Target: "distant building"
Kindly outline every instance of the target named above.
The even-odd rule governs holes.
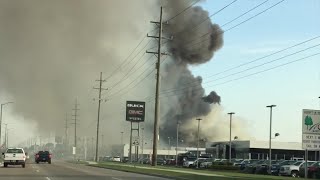
[[[244,141],[238,140],[234,140],[236,141],[232,141],[232,147],[231,154],[232,158],[247,159],[269,159],[269,141],[264,141],[242,140]],[[302,143],[296,142],[284,142],[272,141],[272,155],[271,159],[286,159],[288,160],[296,157],[303,158],[305,157],[305,150],[302,149]],[[219,141],[215,142],[206,142],[206,152],[213,154],[213,157],[218,158],[229,159],[229,141]],[[319,151],[308,151],[308,160],[319,160]]]

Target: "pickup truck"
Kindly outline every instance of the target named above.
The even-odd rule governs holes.
[[[23,168],[25,168],[27,153],[26,154],[23,148],[8,148],[4,154],[3,152],[4,162],[4,167],[7,167],[9,165],[22,165]]]
[[[48,152],[50,151],[39,151],[39,152],[35,154],[35,161],[38,165],[39,162],[49,162],[47,163],[51,164],[51,159],[52,155]]]

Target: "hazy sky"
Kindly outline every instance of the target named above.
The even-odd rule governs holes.
[[[223,30],[229,30],[224,35],[224,45],[214,56],[210,62],[190,68],[194,74],[202,76],[206,94],[215,91],[221,96],[223,113],[226,114],[219,123],[228,123],[227,118],[227,113],[231,111],[235,112],[238,119],[248,126],[248,130],[251,136],[259,140],[269,140],[269,110],[265,105],[276,104],[273,116],[273,133],[281,133],[275,141],[301,141],[301,125],[302,109],[320,109],[320,55],[264,72],[259,74],[251,75],[285,63],[289,63],[294,61],[320,52],[320,37],[309,42],[255,62],[227,72],[223,71],[294,45],[320,35],[320,0],[314,0],[287,0],[282,2],[278,0],[239,0],[213,16],[211,20],[221,26]],[[92,56],[92,62],[97,62],[97,66],[88,70],[87,64],[80,66],[88,73],[79,85],[79,89],[86,92],[81,103],[82,112],[81,116],[82,120],[81,128],[85,128],[85,132],[94,132],[96,117],[90,114],[90,118],[84,118],[84,109],[93,109],[95,116],[96,102],[91,101],[98,94],[92,88],[100,70],[108,66],[99,64],[106,63],[104,59],[105,49],[119,51],[118,55],[123,59],[128,55],[143,35],[143,31],[151,30],[153,26],[149,25],[149,20],[157,20],[148,15],[151,8],[138,6],[146,9],[145,12],[137,13],[141,18],[135,18],[135,25],[142,23],[134,35],[128,34],[126,30],[119,33],[121,38],[112,35],[118,44],[106,43],[101,52],[101,58],[96,52],[95,46],[101,47],[93,40],[90,45],[94,45],[89,52],[98,57]],[[116,123],[124,129],[113,128],[112,135],[123,130],[128,133],[129,124],[122,119],[124,112],[124,103],[126,98],[141,92],[138,90],[146,86],[142,83],[120,100],[116,99],[102,105],[101,126],[106,129],[113,126],[110,122]],[[10,137],[14,141],[20,138],[22,132],[26,138],[36,135],[36,124],[13,113],[14,105],[9,105],[4,112],[4,123],[9,123]],[[213,14],[234,0],[206,0],[196,4],[208,10],[209,14]],[[279,2],[281,3],[273,8],[230,30],[229,29]],[[261,6],[229,24],[222,26],[226,23],[263,2]],[[94,19],[100,16],[103,20],[111,16],[104,15],[104,6],[100,6],[99,16],[92,14]],[[1,102],[15,98],[0,94]],[[109,110],[113,101],[113,106],[122,106],[114,111]],[[154,82],[152,73],[145,81]],[[69,105],[63,104],[70,108],[75,97],[71,97]],[[126,88],[127,83],[132,82],[129,78],[121,88]],[[132,41],[126,42],[126,36],[132,37]],[[123,13],[122,19],[127,20],[126,13]],[[93,38],[80,35],[85,40]],[[119,32],[115,25],[113,33]],[[137,7],[132,10],[131,14],[135,14]],[[75,20],[69,20],[77,22],[78,16],[74,15]],[[71,41],[74,46],[80,45],[74,41]],[[148,92],[142,95],[153,97]],[[65,112],[61,112],[61,118],[64,118]],[[152,103],[148,108],[153,112]],[[64,22],[65,17],[56,22]],[[122,22],[121,26],[131,26]],[[83,25],[83,23],[74,23],[73,25]],[[95,22],[88,18],[86,22]],[[286,58],[281,57],[295,53]],[[53,8],[51,14],[56,13]],[[74,33],[73,29],[67,32]],[[106,74],[110,72],[107,67]],[[100,41],[100,36],[95,40]],[[308,49],[299,53],[295,52]],[[259,66],[265,62],[265,66]],[[116,118],[110,115],[116,114]],[[129,47],[123,48],[124,44]],[[111,27],[105,23],[106,27]],[[88,32],[84,29],[84,34]],[[118,47],[122,47],[121,52]],[[153,93],[153,88],[149,91]],[[148,121],[153,121],[150,117]],[[116,122],[121,119],[121,123]],[[123,76],[120,72],[119,77]]]
[[[269,136],[269,110],[264,106],[272,104],[278,105],[274,110],[273,119],[273,133],[277,132],[281,135],[276,139],[279,141],[301,141],[301,125],[302,109],[320,109],[320,57],[319,55],[294,63],[259,74],[254,75],[227,83],[225,82],[274,67],[281,64],[289,62],[320,52],[320,47],[317,46],[313,48],[291,56],[287,58],[280,59],[269,64],[227,77],[228,75],[271,61],[307,48],[315,45],[320,44],[320,38],[314,40],[291,49],[236,69],[214,76],[210,76],[225,70],[256,59],[320,35],[320,1],[316,0],[301,1],[295,0],[289,0],[281,3],[273,8],[224,34],[224,46],[209,63],[197,67],[193,67],[193,72],[204,77],[204,82],[213,81],[203,85],[208,93],[214,89],[222,98],[222,105],[225,109],[226,113],[230,111],[236,112],[236,116],[240,116],[247,121],[251,135],[257,139],[262,140],[268,140]],[[265,1],[242,0],[235,3],[211,18],[214,22],[222,25],[261,3]],[[234,26],[266,9],[280,0],[270,0],[258,8],[247,14],[222,28],[225,30]],[[204,7],[212,14],[233,0],[224,0],[222,1],[210,1],[202,2],[200,5]]]

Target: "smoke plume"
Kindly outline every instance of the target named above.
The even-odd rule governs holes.
[[[184,13],[169,21],[169,25],[165,26],[164,31],[166,36],[173,36],[173,40],[167,43],[167,49],[172,55],[171,59],[165,63],[163,70],[162,88],[164,93],[162,95],[162,109],[165,115],[162,122],[160,134],[164,134],[170,137],[175,137],[176,129],[176,123],[179,121],[182,127],[189,131],[181,131],[181,138],[190,142],[194,140],[193,136],[196,128],[185,128],[190,126],[196,118],[208,115],[215,108],[210,104],[220,104],[221,100],[220,96],[214,91],[207,96],[205,95],[205,91],[202,85],[202,78],[194,76],[188,68],[188,65],[196,65],[205,63],[214,57],[214,53],[222,47],[223,43],[223,32],[219,26],[211,21],[209,17],[209,13],[198,6],[191,8]],[[167,7],[171,7],[166,11],[169,17],[173,17],[178,12],[188,6],[190,2],[182,1],[168,1]],[[175,89],[174,91],[165,91],[169,89]]]

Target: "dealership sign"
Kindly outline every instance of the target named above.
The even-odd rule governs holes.
[[[305,149],[311,150],[314,149],[320,149],[320,110],[309,110],[305,109],[303,110],[302,123],[302,148]]]
[[[126,119],[127,121],[136,122],[143,122],[145,118],[145,102],[133,101],[127,101],[126,104]]]

